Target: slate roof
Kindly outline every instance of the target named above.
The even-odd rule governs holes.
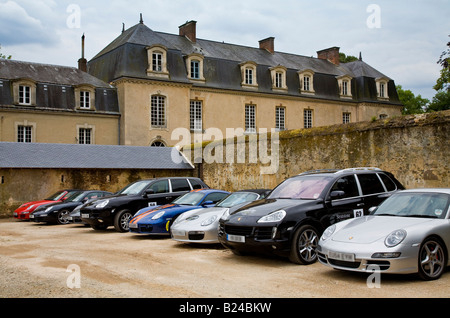
[[[173,169],[177,170],[192,169],[194,168],[175,148],[163,147],[112,146],[104,145],[53,144],[35,143],[20,143],[0,142],[0,168],[19,168],[42,169],[52,168],[71,169],[152,169],[156,170],[163,169]],[[172,160],[172,154],[179,159],[179,163]]]
[[[314,85],[315,95],[307,98],[340,100],[336,76],[348,75],[354,78],[366,78],[352,84],[357,86],[362,81],[364,86],[374,86],[370,80],[367,84],[367,78],[375,79],[381,77],[390,78],[362,61],[337,65],[322,59],[287,53],[277,52],[271,53],[258,47],[251,47],[201,39],[197,39],[195,43],[183,36],[153,31],[142,22],[125,31],[88,62],[88,72],[108,83],[123,77],[149,79],[146,72],[148,65],[148,60],[146,47],[158,44],[167,47],[167,59],[170,78],[165,80],[174,82],[187,83],[196,86],[235,90],[244,90],[241,85],[240,63],[250,61],[257,63],[258,92],[272,94],[272,82],[269,68],[280,65],[287,68],[287,85],[289,89],[287,94],[295,96],[303,96],[299,91],[300,84],[297,72],[309,69],[315,72]],[[185,57],[193,53],[200,53],[204,55],[204,75],[206,79],[206,83],[193,83],[187,77]],[[353,101],[378,101],[375,86],[369,90],[364,88],[351,89],[360,93],[354,95]],[[393,85],[389,85],[390,104],[400,104],[395,87],[394,80],[390,79]]]

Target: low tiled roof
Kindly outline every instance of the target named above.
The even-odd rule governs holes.
[[[181,154],[177,149],[166,147],[150,147],[95,145],[61,144],[27,143],[20,143],[0,142],[0,168],[20,168],[43,169],[50,168],[73,169],[153,169],[157,170],[162,169],[193,169],[193,167]]]

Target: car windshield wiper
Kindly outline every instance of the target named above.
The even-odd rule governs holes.
[[[373,214],[376,216],[397,216],[399,215],[386,213],[382,213],[380,214]]]
[[[404,217],[411,217],[426,218],[438,218],[437,216],[427,215],[414,214],[410,215],[404,215]]]

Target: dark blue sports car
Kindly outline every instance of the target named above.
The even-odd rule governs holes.
[[[207,189],[203,190],[194,190],[176,199],[170,204],[155,207],[145,208],[138,211],[134,217],[130,220],[129,225],[130,232],[145,234],[149,234],[170,235],[169,229],[174,220],[181,214],[191,210],[211,207],[229,194],[229,192],[220,190]]]

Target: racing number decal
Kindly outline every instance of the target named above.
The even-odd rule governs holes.
[[[355,209],[357,210],[353,210],[354,218],[360,217],[364,216],[364,212],[363,209]]]

